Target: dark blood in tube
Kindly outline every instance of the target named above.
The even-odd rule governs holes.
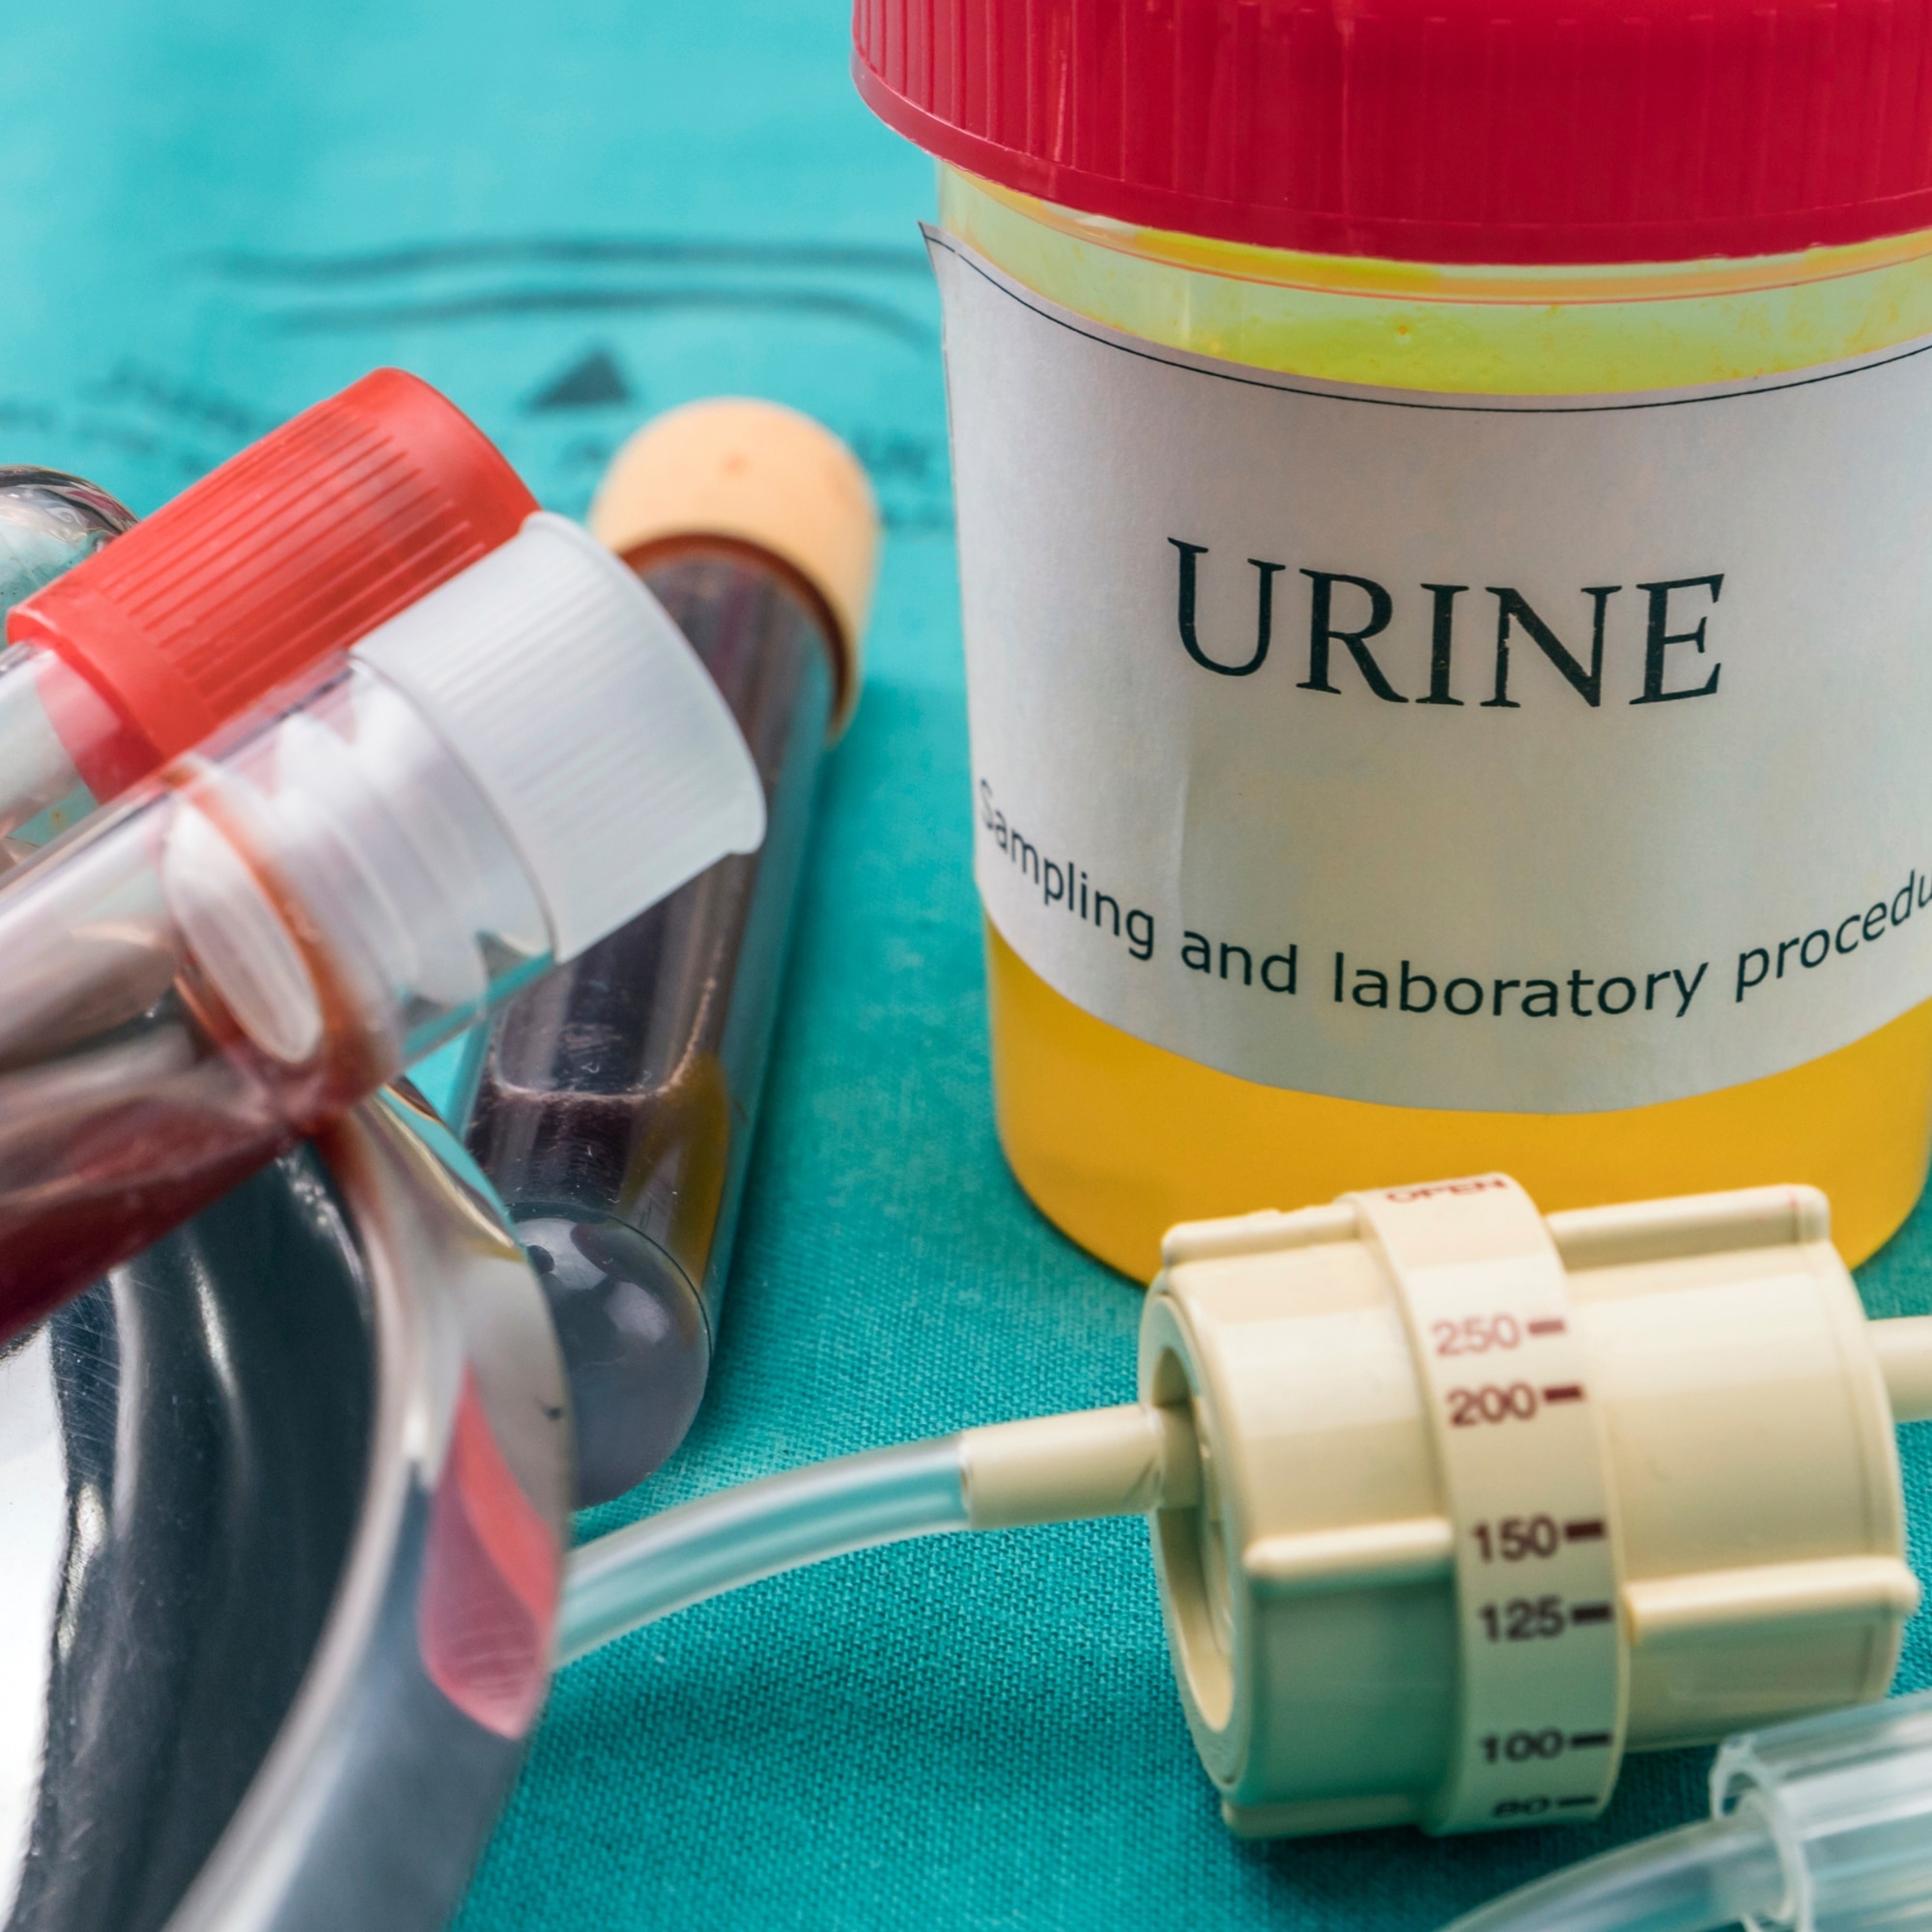
[[[654,545],[642,576],[709,668],[743,730],[765,785],[769,830],[760,851],[724,860],[510,1004],[492,1030],[468,1120],[467,1144],[508,1206],[547,1292],[567,1360],[575,1410],[581,1503],[619,1494],[657,1467],[682,1440],[704,1390],[772,1031],[788,926],[801,874],[815,781],[836,696],[836,626],[807,580],[752,546],[696,538]]]

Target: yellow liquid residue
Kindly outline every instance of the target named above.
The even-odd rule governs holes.
[[[1932,1002],[1920,1006],[1850,1046],[1779,1074],[1704,1095],[1605,1114],[1525,1115],[1427,1110],[1331,1098],[1246,1082],[1136,1039],[1077,1008],[1043,982],[988,925],[989,1000],[999,1132],[1017,1178],[1047,1215],[1101,1259],[1145,1281],[1157,1267],[1160,1234],[1175,1221],[1311,1204],[1357,1188],[1500,1168],[1516,1176],[1546,1210],[1774,1182],[1812,1182],[1832,1199],[1836,1244],[1852,1263],[1865,1258],[1902,1223],[1922,1186],[1932,1147]],[[1716,384],[1837,362],[1932,334],[1932,233],[1766,260],[1589,269],[1451,268],[1295,254],[1126,227],[1034,201],[941,167],[941,226],[1049,300],[1133,334],[1185,351],[1325,380],[1452,393],[1601,395]]]
[[[1323,1203],[1350,1189],[1496,1170],[1516,1177],[1544,1211],[1774,1182],[1809,1182],[1832,1200],[1834,1240],[1850,1264],[1864,1259],[1899,1227],[1921,1187],[1932,1148],[1932,1002],[1921,1005],[1849,1047],[1766,1079],[1653,1106],[1597,1114],[1523,1115],[1418,1109],[1338,1099],[1246,1082],[1135,1038],[1077,1008],[1034,973],[988,923],[988,987],[999,1134],[1016,1178],[1046,1215],[1102,1260],[1145,1282],[1158,1269],[1160,1236],[1177,1221]]]
[[[1762,260],[1604,269],[1466,269],[1329,257],[1209,242],[1080,216],[943,168],[940,180],[941,226],[1048,299],[1145,340],[1256,367],[1333,381],[1452,394],[1603,395],[1732,382],[1837,362],[1932,334],[1932,233]]]

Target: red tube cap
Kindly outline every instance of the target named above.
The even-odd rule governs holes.
[[[8,641],[50,650],[82,675],[154,749],[156,765],[194,746],[219,725],[328,652],[344,648],[512,536],[538,505],[504,458],[461,412],[428,384],[399,370],[381,369],[304,412],[225,463],[89,559],[13,609],[7,623]],[[120,783],[141,775],[117,768]]]
[[[856,0],[854,71],[861,93],[883,120],[942,159],[1024,193],[1124,222],[1268,246],[1423,262],[1505,264],[1646,262],[1784,253],[1932,228],[1932,0]]]

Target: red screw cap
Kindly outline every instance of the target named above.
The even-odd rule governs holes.
[[[1651,262],[1783,253],[1932,228],[1932,0],[856,0],[854,71],[861,94],[886,122],[940,158],[1026,194],[1130,223],[1263,245],[1421,262],[1502,264]]]
[[[503,457],[462,412],[431,386],[400,370],[374,372],[270,433],[9,613],[7,639],[50,650],[84,677],[155,750],[155,766],[199,743],[214,728],[319,658],[348,645],[515,534],[538,505]],[[121,783],[142,774],[120,770]]]

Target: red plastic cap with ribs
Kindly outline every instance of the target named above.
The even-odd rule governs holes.
[[[41,704],[78,775],[98,801],[113,796],[326,655],[344,648],[513,536],[538,505],[500,453],[458,409],[418,378],[384,368],[300,413],[224,464],[95,555],[14,609],[7,621],[8,641],[50,654],[78,677],[42,676]]]
[[[856,0],[854,71],[861,94],[886,122],[942,159],[1010,189],[1126,223],[1267,246],[1428,263],[1644,263],[1778,254],[1932,228],[1932,0]]]

